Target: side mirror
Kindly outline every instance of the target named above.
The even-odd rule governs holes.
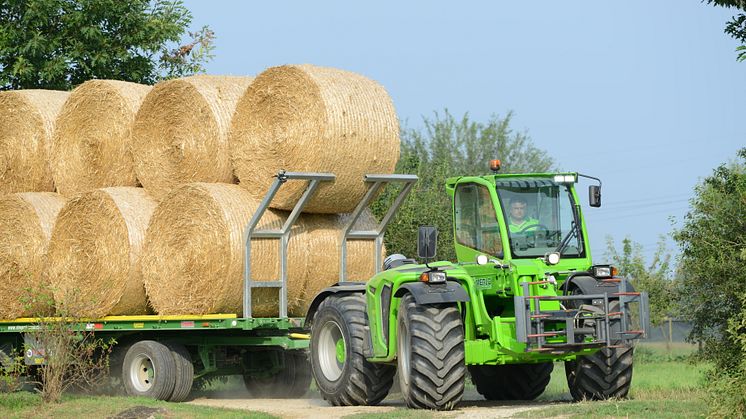
[[[589,205],[592,207],[601,207],[601,187],[597,185],[589,185]]]
[[[438,232],[436,227],[430,226],[420,226],[418,231],[417,250],[418,257],[422,259],[432,259],[436,256],[437,238]]]

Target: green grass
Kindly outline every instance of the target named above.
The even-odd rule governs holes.
[[[155,418],[170,418],[174,417],[183,418],[250,418],[263,419],[276,417],[265,413],[240,410],[214,408],[165,402],[144,398],[91,396],[66,395],[60,404],[44,404],[38,394],[23,392],[0,394],[0,417],[5,419],[12,418],[27,418],[46,417],[79,419],[83,417],[112,417],[131,408],[162,409],[153,413]]]
[[[619,400],[572,403],[565,379],[563,364],[557,363],[550,383],[540,400],[560,402],[555,406],[523,413],[520,417],[550,417],[559,416],[571,418],[601,417],[660,418],[706,417],[707,407],[704,390],[703,373],[709,365],[701,363],[694,363],[689,360],[695,349],[692,345],[679,344],[666,349],[665,345],[651,344],[641,344],[636,350],[630,398],[626,400]],[[638,358],[637,353],[643,354]]]

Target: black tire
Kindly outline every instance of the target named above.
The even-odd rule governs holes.
[[[187,400],[194,382],[194,367],[192,361],[191,355],[183,344],[169,342],[165,344],[171,352],[175,366],[174,372],[175,378],[174,390],[168,400],[174,402],[181,402]]]
[[[488,400],[533,400],[543,393],[551,378],[554,363],[528,364],[494,365],[476,365],[468,367],[472,380],[478,392]]]
[[[167,346],[155,341],[144,340],[133,344],[128,350],[123,361],[122,372],[122,380],[126,393],[131,396],[140,396],[152,398],[158,400],[168,400],[173,393],[175,384],[175,362],[171,352]]]
[[[603,348],[591,355],[585,356],[578,356],[575,361],[565,361],[565,372],[570,393],[575,401],[588,400],[603,400],[613,398],[626,398],[629,392],[632,379],[633,367],[633,356],[634,348],[630,346],[615,348]],[[621,319],[611,321],[610,327],[612,336],[617,336],[621,329]],[[619,311],[619,301],[611,301],[609,308],[610,312]],[[623,342],[615,339],[611,344],[620,346]],[[575,290],[573,294],[580,294],[579,290]]]
[[[410,293],[402,297],[399,307],[397,348],[399,381],[402,394],[409,407],[438,410],[452,410],[462,398],[466,373],[463,324],[459,311],[456,306],[448,304],[428,305],[417,305],[414,298]]]
[[[297,350],[295,351],[282,351],[281,355],[284,359],[285,368],[276,374],[270,377],[252,377],[244,374],[244,379],[245,387],[252,396],[258,398],[299,398],[304,396],[308,391],[312,379],[311,370],[307,357],[304,351]]]
[[[335,406],[375,405],[385,398],[393,384],[393,377],[396,371],[394,366],[368,362],[363,354],[364,337],[368,323],[364,294],[338,294],[327,297],[319,306],[313,320],[310,348],[311,364],[313,375],[319,390],[324,399]]]

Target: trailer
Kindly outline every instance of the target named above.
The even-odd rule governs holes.
[[[196,380],[232,375],[243,375],[248,391],[255,397],[274,397],[293,398],[303,396],[308,390],[312,377],[307,355],[310,337],[304,327],[305,318],[288,317],[288,269],[287,250],[293,227],[303,209],[323,182],[333,182],[336,175],[329,173],[305,173],[280,171],[244,231],[243,313],[173,316],[161,315],[111,316],[96,319],[24,318],[0,320],[0,363],[15,363],[13,354],[22,353],[25,365],[31,370],[45,364],[46,350],[36,337],[47,323],[61,324],[74,333],[87,333],[112,343],[109,359],[110,371],[126,394],[176,402],[186,400]],[[376,243],[376,252],[371,259],[377,274],[381,269],[383,234],[389,222],[410,191],[418,177],[410,175],[366,175],[363,180],[369,186],[340,235],[340,278],[330,278],[330,283],[346,283],[347,241],[352,240],[367,240]],[[288,181],[307,182],[306,188],[281,228],[274,230],[258,230],[257,226],[278,190]],[[271,281],[252,278],[251,256],[252,241],[276,239],[280,265],[279,277]],[[392,183],[402,184],[398,195],[375,230],[359,230],[354,227],[363,211],[385,186]],[[259,288],[274,288],[279,294],[278,317],[268,318],[252,316],[251,292]]]

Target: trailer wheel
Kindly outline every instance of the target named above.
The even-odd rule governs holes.
[[[285,369],[270,377],[260,378],[244,375],[244,379],[245,387],[253,397],[260,398],[299,398],[304,396],[309,389],[312,377],[307,357],[303,351],[283,351],[282,355],[284,359]]]
[[[320,304],[313,321],[310,348],[312,372],[320,392],[325,399],[335,406],[375,405],[385,398],[393,384],[393,379],[396,369],[390,365],[370,363],[363,354],[363,344],[368,322],[365,299],[362,294],[337,294],[328,297]]]
[[[612,398],[625,398],[628,394],[632,380],[634,347],[603,348],[591,355],[579,356],[573,361],[565,361],[565,371],[569,389],[574,401],[589,400],[602,400]],[[613,336],[621,331],[621,318],[610,323],[610,330]],[[609,305],[610,312],[619,312],[619,301],[611,301]],[[619,339],[611,343],[616,345],[623,344]],[[573,294],[581,294],[580,290],[574,290]]]
[[[141,396],[148,397],[158,400],[168,400],[173,394],[175,383],[175,365],[174,358],[168,347],[156,341],[144,340],[133,344],[128,350],[125,356],[122,367],[122,380],[127,394],[131,396]]]
[[[406,294],[401,299],[398,316],[398,336],[397,349],[399,380],[401,391],[409,407],[439,410],[452,410],[462,398],[466,371],[463,326],[460,313],[456,306],[444,304],[434,305],[417,305],[412,294]]]
[[[543,393],[551,378],[554,363],[528,364],[488,365],[474,365],[468,367],[473,382],[478,392],[488,400],[533,400]]]
[[[177,343],[170,342],[165,344],[170,351],[174,361],[175,367],[174,372],[175,380],[174,389],[168,400],[174,402],[179,402],[184,401],[189,397],[194,380],[194,368],[190,354],[184,345]]]

